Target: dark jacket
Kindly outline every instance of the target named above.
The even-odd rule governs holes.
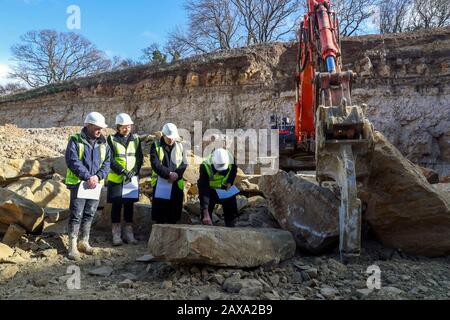
[[[91,139],[87,136],[87,132],[86,128],[82,128],[81,135],[82,141],[85,145],[82,160],[79,159],[78,143],[71,138],[66,149],[65,157],[67,166],[78,177],[83,181],[87,181],[91,176],[97,175],[100,181],[106,179],[110,168],[110,149],[105,137],[103,136],[97,139]],[[106,158],[101,167],[100,165],[100,145],[106,144]],[[75,188],[79,186],[68,186],[68,188]]]
[[[176,168],[176,164],[172,162],[171,157],[171,153],[176,144],[170,146],[166,144],[162,137],[160,141],[160,145],[164,152],[164,158],[162,162],[160,161],[157,153],[156,148],[153,142],[150,149],[150,158],[152,170],[158,174],[161,177],[168,180],[170,172],[174,172],[178,174],[179,179],[176,181],[181,180],[187,167],[187,162],[185,152],[183,154],[183,162],[178,169]]]
[[[199,196],[201,208],[202,210],[208,208],[210,200],[210,192],[214,192],[209,185],[210,180],[207,172],[203,163],[200,167],[200,176],[198,182]],[[230,174],[226,182],[233,185],[237,174],[237,166],[235,162],[232,166]],[[213,174],[217,174],[217,170],[211,165]]]
[[[107,202],[111,203],[115,201],[122,201],[122,183],[119,184],[109,181],[108,182]],[[111,169],[115,174],[120,174],[124,168],[116,162],[115,157],[115,149],[109,139],[107,139],[111,150]],[[141,147],[141,140],[139,143],[136,154],[136,164],[134,168],[136,175],[139,175],[143,162],[143,155]],[[127,149],[132,137],[131,133],[127,138],[118,133],[114,134],[114,140],[121,144]],[[125,201],[137,202],[139,199],[133,200],[128,199]]]

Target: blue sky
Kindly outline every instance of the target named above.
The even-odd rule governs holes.
[[[177,25],[184,25],[186,21],[185,13],[182,5],[184,0],[166,0],[162,1],[156,0],[0,0],[0,84],[4,81],[4,77],[10,57],[10,47],[19,40],[20,36],[30,30],[53,29],[60,31],[73,31],[67,29],[66,22],[70,15],[65,12],[70,5],[78,5],[81,10],[81,30],[76,30],[94,43],[102,50],[111,56],[117,55],[127,58],[138,59],[141,55],[141,50],[153,42],[164,43],[166,35]]]

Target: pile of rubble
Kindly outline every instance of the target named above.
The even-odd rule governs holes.
[[[13,248],[24,241],[28,235],[66,235],[69,213],[70,193],[64,183],[64,177],[67,170],[63,154],[68,135],[78,131],[79,127],[70,128],[41,130],[40,135],[31,130],[20,129],[14,126],[4,126],[0,132],[4,134],[9,131],[15,138],[3,140],[0,146],[1,150],[6,150],[16,144],[17,159],[13,154],[0,154],[0,161],[2,165],[0,169],[0,239],[6,245]],[[258,176],[246,176],[240,168],[235,183],[242,192],[238,197],[239,218],[236,226],[245,227],[252,227],[279,228],[278,224],[268,211],[267,203],[258,187]],[[150,183],[151,169],[148,153],[153,136],[149,137],[143,144],[143,150],[145,157],[140,179],[141,194],[139,202],[135,204],[135,229],[139,239],[147,241],[150,235],[152,222],[151,217],[151,198],[152,189]],[[190,164],[185,174],[186,181],[185,202],[181,224],[195,224],[200,225],[200,209],[197,184],[201,159],[190,154],[189,159]],[[106,188],[102,193],[98,210],[94,223],[94,230],[101,231],[111,231],[110,219],[111,205],[106,202]],[[223,226],[223,211],[219,207],[212,217],[216,226]],[[33,151],[33,157],[29,157],[28,151],[24,146],[26,141],[32,141],[41,146]],[[54,141],[55,145],[47,144],[50,148],[49,157],[43,157],[47,151],[45,142],[37,142],[45,135],[49,141]],[[19,138],[25,140],[20,142]]]
[[[272,176],[245,175],[239,168],[236,183],[241,192],[238,198],[238,215],[235,229],[220,228],[224,226],[222,209],[218,205],[212,216],[216,228],[201,226],[197,183],[200,160],[191,154],[189,158],[190,165],[186,172],[185,204],[180,224],[172,226],[152,226],[151,209],[150,162],[146,155],[140,178],[142,194],[139,202],[135,204],[135,227],[138,239],[145,243],[150,238],[149,249],[158,260],[178,264],[204,264],[218,267],[251,268],[290,261],[296,254],[296,250],[314,254],[324,254],[336,250],[338,242],[338,226],[339,194],[334,187],[318,187],[313,173],[291,173],[281,172]],[[360,191],[360,197],[367,205],[362,213],[366,228],[385,247],[410,255],[435,257],[450,255],[450,183],[429,183],[440,182],[431,171],[422,169],[407,161],[381,134],[377,133],[373,166],[367,189]],[[0,233],[2,238],[0,262],[21,263],[34,256],[64,256],[69,210],[69,193],[63,181],[66,169],[63,155],[59,153],[59,157],[21,159],[3,158],[0,170]],[[94,224],[94,235],[102,231],[110,232],[110,205],[106,203],[106,193],[104,189]],[[58,250],[44,243],[47,236],[55,236],[61,239]],[[148,154],[150,141],[143,144],[144,154]],[[105,239],[108,246],[109,240],[108,235]]]

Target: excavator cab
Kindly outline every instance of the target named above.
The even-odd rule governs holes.
[[[289,117],[281,116],[278,114],[272,114],[270,118],[270,125],[272,129],[278,130],[279,138],[279,148],[284,152],[289,152],[295,150],[296,146],[295,126],[292,121]]]

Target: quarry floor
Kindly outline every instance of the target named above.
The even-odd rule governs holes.
[[[375,242],[365,241],[362,254],[358,261],[344,265],[339,262],[339,256],[337,251],[322,256],[308,256],[297,252],[295,257],[278,265],[249,269],[239,269],[198,266],[171,265],[163,262],[137,262],[136,259],[148,253],[147,244],[144,238],[138,245],[125,245],[121,247],[111,247],[109,233],[95,232],[92,238],[93,245],[99,249],[95,256],[83,256],[82,261],[74,263],[66,258],[66,250],[67,236],[29,237],[29,243],[38,243],[35,253],[30,255],[22,264],[0,264],[0,272],[5,280],[0,286],[0,300],[33,299],[42,300],[127,299],[134,300],[278,300],[342,300],[387,299],[391,300],[414,299],[450,299],[450,257],[430,259],[404,256],[401,252],[385,249]],[[223,280],[237,277],[244,279],[254,279],[263,284],[262,289],[246,290],[246,295],[227,292],[223,285]],[[367,282],[372,282],[374,273],[367,273],[369,266],[372,270],[380,270],[381,289],[368,290]],[[74,270],[73,266],[80,267],[80,289],[69,289]],[[101,276],[90,275],[90,271],[100,269],[112,274]],[[47,252],[54,252],[43,257],[41,248],[44,243]]]

